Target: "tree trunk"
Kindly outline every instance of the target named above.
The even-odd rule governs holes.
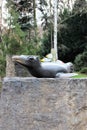
[[[37,34],[37,27],[36,14],[36,4],[35,0],[33,0],[33,9],[34,13],[32,14],[34,14],[33,19],[34,17],[34,32],[35,34],[34,35],[36,40]]]
[[[57,0],[54,0],[54,53],[55,57],[54,55],[54,60],[55,62],[58,58],[58,54],[57,45]]]
[[[53,48],[53,32],[52,27],[53,29],[52,25],[53,27],[52,22],[52,10],[51,5],[52,7],[51,2],[51,0],[49,0],[50,10],[50,26],[51,38],[51,48]]]

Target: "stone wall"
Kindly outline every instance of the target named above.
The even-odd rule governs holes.
[[[0,103],[0,130],[87,130],[87,79],[51,79],[25,78],[21,78],[16,77],[12,78],[5,78],[3,82],[3,89],[1,94]]]

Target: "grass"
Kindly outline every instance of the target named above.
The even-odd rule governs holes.
[[[78,72],[77,71],[78,75],[72,77],[75,78],[87,78],[87,74],[83,74]]]

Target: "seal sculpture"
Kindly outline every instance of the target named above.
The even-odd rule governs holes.
[[[73,64],[62,64],[62,65],[55,62],[41,63],[38,57],[39,56],[31,56],[21,55],[19,56],[14,56],[13,55],[12,60],[22,65],[27,68],[29,72],[30,72],[32,76],[40,78],[53,78],[60,77],[61,74],[64,74],[72,72]]]

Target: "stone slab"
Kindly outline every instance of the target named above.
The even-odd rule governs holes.
[[[8,78],[4,78],[3,83],[3,87],[0,99],[0,130],[87,130],[87,79],[53,79],[55,78],[50,79],[42,78],[44,79],[36,78],[22,78],[18,77],[10,78],[12,77]]]

